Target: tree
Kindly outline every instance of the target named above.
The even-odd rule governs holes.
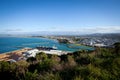
[[[36,61],[42,61],[48,58],[48,56],[43,52],[41,52],[37,54],[35,58],[38,60]]]
[[[32,57],[31,57],[27,59],[27,63],[28,62],[33,64],[36,60],[36,58]]]
[[[37,73],[37,70],[35,70],[34,73],[32,73],[28,71],[26,72],[24,77],[23,80],[39,80],[39,78],[37,77],[39,77]]]
[[[11,65],[9,62],[1,61],[0,64],[0,77],[1,75],[0,79],[3,80],[12,80],[16,78],[15,75],[14,70],[16,66],[15,65]],[[14,68],[14,66],[15,66],[15,67]]]
[[[120,42],[118,42],[114,44],[115,48],[115,53],[118,55],[120,55]]]

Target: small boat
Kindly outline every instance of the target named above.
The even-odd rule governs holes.
[[[58,48],[54,46],[52,47],[45,47],[37,46],[36,48],[40,50],[56,50]]]
[[[56,49],[57,49],[57,47],[55,45],[51,48]]]

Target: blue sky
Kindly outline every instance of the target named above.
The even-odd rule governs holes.
[[[0,33],[32,33],[44,31],[55,32],[78,32],[82,34],[87,33],[113,33],[120,32],[120,0],[0,0]]]

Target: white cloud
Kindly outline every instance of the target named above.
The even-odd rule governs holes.
[[[7,29],[4,31],[11,32],[15,32],[24,31],[21,29]]]
[[[120,33],[120,26],[99,26],[95,27],[54,27],[50,29],[47,30],[52,31],[66,31],[77,32],[81,33],[79,32],[84,33]]]
[[[95,27],[91,28],[84,29],[87,31],[91,33],[120,33],[120,26],[109,26],[103,27],[105,26],[99,27],[101,26],[97,27],[93,28]]]
[[[34,33],[43,31],[50,32],[67,32],[71,33],[69,32],[74,33],[84,34],[88,34],[91,33],[89,34],[94,33],[120,33],[120,26],[104,26],[90,27],[66,27],[62,26],[58,27],[59,26],[55,26],[53,27],[48,27],[50,28],[45,27],[47,28],[43,27],[38,29],[38,28],[33,30],[27,29],[27,31],[26,31],[23,29],[8,29],[4,30],[4,32],[9,33],[24,33],[28,32],[32,33],[33,32]]]

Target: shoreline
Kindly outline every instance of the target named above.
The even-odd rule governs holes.
[[[9,37],[22,38],[35,38],[39,39],[39,38],[52,40],[59,43],[60,44],[69,44],[67,45],[71,44],[77,46],[81,46],[89,48],[94,48],[94,47],[86,45],[82,45],[77,43],[60,43],[57,39],[53,38],[45,37],[40,37],[36,36],[38,37],[28,36],[19,36],[21,37],[13,36],[9,36]],[[15,50],[7,52],[0,53],[1,54],[8,54],[12,52],[19,50],[18,51],[21,49],[17,49],[17,50]],[[71,48],[69,46],[66,47]],[[22,50],[24,48],[23,46]],[[33,43],[36,44],[38,43]],[[65,51],[67,51],[66,49]],[[86,50],[86,49],[85,48],[85,50]],[[64,50],[63,49],[63,51],[64,51]]]
[[[7,52],[0,53],[0,61],[6,60],[13,59],[17,61],[20,57],[23,57],[22,53],[27,51],[33,48],[25,47],[21,48],[23,49],[19,49]],[[56,41],[60,44],[58,40],[54,38],[44,37],[45,38],[41,37],[36,37],[28,36],[30,37],[24,36],[19,36],[21,37],[13,36],[8,36],[10,37],[23,38],[38,38],[39,40],[39,38],[52,40]],[[84,45],[80,45],[76,43],[71,43],[74,44],[76,46],[82,46]],[[66,46],[69,48],[71,47]],[[86,47],[88,47],[87,45]],[[64,44],[65,44],[65,43],[64,42]],[[73,45],[73,47],[74,47],[74,46]],[[79,50],[79,49],[78,48],[78,50]],[[86,50],[86,49],[85,48],[85,50]],[[70,52],[71,52],[71,51],[70,50]]]
[[[19,58],[23,56],[22,53],[27,51],[31,49],[32,48],[24,48],[22,49],[16,50],[8,52],[7,52],[0,54],[0,61],[8,61],[12,59],[17,61]]]

